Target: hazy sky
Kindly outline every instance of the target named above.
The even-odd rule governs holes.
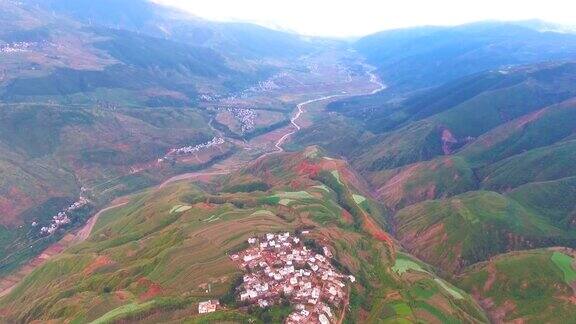
[[[482,20],[519,20],[536,18],[571,25],[576,24],[576,0],[570,0],[394,0],[231,0],[154,0],[154,1],[179,7],[203,18],[224,21],[250,21],[269,26],[278,27],[309,35],[336,36],[359,36],[386,29],[419,25],[452,25]]]

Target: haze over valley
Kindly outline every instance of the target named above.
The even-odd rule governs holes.
[[[504,7],[499,14],[490,15],[492,3],[470,19],[459,21],[440,11],[431,11],[430,17],[443,23],[424,26],[398,6],[396,22],[367,13],[364,28],[383,28],[367,35],[329,24],[347,8],[340,3],[321,29],[321,20],[294,25],[295,5],[259,6],[249,4],[231,17],[231,9],[190,3],[137,0],[0,0],[0,203],[0,323],[569,323],[576,318],[576,51],[576,34],[556,8],[527,7],[515,14]],[[350,11],[350,21],[363,18],[358,8]],[[558,17],[552,22],[532,18]]]

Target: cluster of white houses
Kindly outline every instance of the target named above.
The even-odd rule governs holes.
[[[13,43],[7,44],[0,46],[0,53],[17,53],[29,51],[30,49],[31,48],[37,45],[37,43],[25,42],[15,42]]]
[[[44,235],[48,235],[52,234],[59,228],[71,222],[68,213],[81,208],[89,204],[91,202],[85,197],[81,195],[78,200],[63,210],[56,215],[53,216],[51,220],[49,225],[40,228],[40,234]],[[38,224],[34,221],[31,225],[35,226]]]
[[[260,81],[256,84],[250,87],[224,97],[218,94],[206,93],[200,95],[199,99],[205,102],[216,102],[227,107],[239,107],[246,104],[245,98],[246,99],[252,96],[261,94],[273,90],[279,89],[282,87],[278,83],[282,81],[282,79],[291,77],[289,73],[283,72],[274,75],[264,81]]]
[[[333,309],[340,308],[348,297],[347,288],[347,282],[354,282],[356,278],[339,273],[331,263],[329,249],[324,248],[325,253],[321,254],[306,247],[298,236],[294,236],[289,233],[270,233],[262,238],[248,238],[249,248],[229,257],[245,271],[239,297],[240,301],[252,305],[257,305],[264,308],[279,303],[283,300],[290,302],[294,309],[287,319],[287,323],[332,323],[336,321],[336,315]]]
[[[255,127],[255,121],[257,114],[254,109],[234,108],[228,108],[228,111],[240,122],[241,126],[241,133],[243,134],[254,129]]]
[[[173,149],[167,154],[169,155],[187,155],[199,152],[205,149],[218,146],[224,144],[225,142],[224,138],[218,137],[214,137],[213,139],[207,142],[203,143],[193,146],[189,146]]]

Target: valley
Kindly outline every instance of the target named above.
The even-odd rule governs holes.
[[[487,21],[454,26],[430,26],[388,30],[356,39],[309,37],[249,24],[208,21],[148,0],[107,1],[0,0],[0,17],[10,18],[0,29],[0,322],[24,323],[566,323],[576,317],[576,52],[576,35],[541,23]]]
[[[234,141],[234,144],[245,150],[250,150],[249,155],[242,151],[233,154],[212,165],[201,171],[176,175],[165,180],[156,187],[160,190],[176,181],[199,179],[209,179],[214,176],[219,176],[228,174],[255,160],[264,159],[270,155],[284,152],[283,145],[290,137],[301,129],[300,120],[306,113],[307,106],[321,103],[342,97],[360,95],[367,93],[373,94],[384,89],[383,84],[370,72],[366,72],[356,80],[347,77],[342,84],[334,83],[327,87],[325,91],[336,93],[322,96],[318,98],[309,99],[295,105],[297,109],[290,118],[290,124],[275,131],[271,134],[264,134],[247,141]],[[60,251],[64,248],[83,241],[89,236],[93,226],[97,222],[100,215],[108,210],[121,206],[126,203],[119,203],[102,209],[86,221],[86,225],[77,231],[72,238],[69,234],[64,236],[62,240],[47,248],[42,254],[42,259],[35,259],[31,261],[18,272],[5,278],[0,281],[0,286],[3,287],[0,295],[5,295],[19,282],[13,278],[22,278],[31,273],[33,269],[43,264],[53,252],[49,252],[56,250]],[[277,88],[274,90],[282,96],[307,97],[306,89],[303,82],[299,82],[298,93],[283,93],[283,91],[290,91],[290,88]],[[260,96],[269,95],[264,91],[255,98],[247,97],[243,98],[245,105],[252,100],[260,100]],[[154,164],[139,168],[137,172],[131,171],[133,175],[147,171],[146,168],[156,168]],[[317,93],[318,86],[313,83],[308,86],[314,88]],[[349,84],[354,82],[353,86],[359,85],[359,89],[352,88]],[[128,199],[129,195],[123,198],[116,198],[116,201]],[[198,156],[200,149],[193,155]],[[170,155],[162,159],[168,160]],[[272,146],[268,141],[274,141]],[[183,159],[176,155],[178,160]],[[191,155],[189,152],[183,155]],[[163,161],[159,163],[167,163]]]

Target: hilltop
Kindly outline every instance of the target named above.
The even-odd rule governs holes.
[[[162,189],[145,191],[132,197],[128,204],[107,212],[100,217],[87,241],[71,248],[38,268],[0,302],[5,319],[24,321],[70,320],[102,322],[121,319],[148,322],[187,319],[199,322],[212,319],[241,321],[251,318],[257,321],[269,317],[286,316],[294,305],[275,305],[269,311],[237,312],[239,296],[234,288],[241,271],[229,256],[245,248],[250,237],[277,232],[301,232],[306,244],[327,246],[338,270],[355,275],[356,283],[352,283],[346,299],[351,308],[342,313],[350,321],[409,320],[424,319],[444,321],[486,322],[485,315],[467,294],[437,277],[430,268],[409,256],[398,252],[396,244],[377,224],[384,221],[377,204],[366,194],[352,184],[358,181],[345,162],[325,157],[318,148],[311,147],[300,153],[285,153],[266,157],[235,173],[196,183],[185,181],[172,184]],[[195,315],[198,302],[219,297],[224,309],[208,315]]]
[[[325,123],[334,134],[339,134],[338,119],[354,120],[350,125],[358,134],[353,145],[340,141],[339,135],[333,136],[325,147],[348,158],[353,168],[366,178],[388,210],[396,235],[408,249],[423,259],[450,272],[458,271],[467,266],[506,251],[558,245],[573,247],[575,243],[572,231],[574,205],[570,201],[573,170],[570,160],[573,155],[575,96],[574,80],[576,76],[573,62],[523,66],[473,75],[424,92],[415,94],[398,103],[382,104],[379,95],[355,98],[331,103],[327,108],[341,114]],[[315,127],[302,132],[296,142],[315,143],[318,139],[310,138],[308,134],[317,133]],[[366,125],[366,131],[359,130],[360,125]],[[382,107],[372,105],[379,102]]]

